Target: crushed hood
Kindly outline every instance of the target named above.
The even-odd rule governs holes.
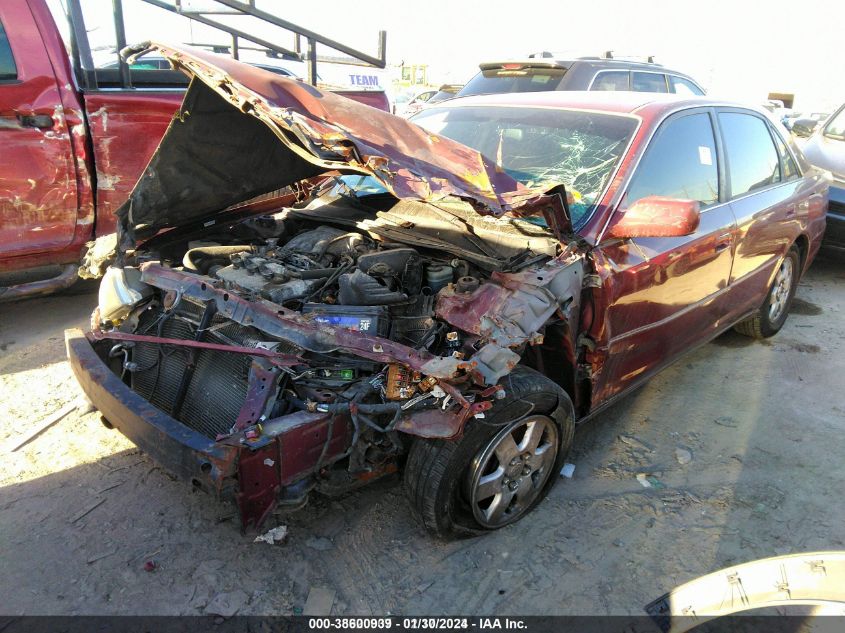
[[[128,58],[156,50],[191,79],[184,101],[127,201],[117,212],[123,247],[134,241],[136,231],[151,232],[205,218],[239,202],[330,171],[371,175],[398,198],[430,201],[454,195],[469,202],[481,213],[499,215],[508,211],[531,213],[542,211],[557,231],[566,230],[565,195],[526,188],[477,151],[445,137],[428,132],[410,121],[300,82],[222,56],[194,49],[147,42],[123,52]]]

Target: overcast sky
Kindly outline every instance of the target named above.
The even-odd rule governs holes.
[[[318,3],[283,0],[256,0],[259,8],[375,55],[378,29],[387,31],[388,63],[429,63],[431,81],[463,83],[476,72],[478,62],[524,56],[533,51],[548,50],[572,56],[599,55],[610,49],[618,55],[655,55],[658,62],[694,76],[711,94],[760,103],[771,92],[794,92],[798,109],[831,109],[845,99],[845,55],[841,44],[845,30],[845,0],[805,0],[780,3],[733,0],[694,1],[684,0],[589,0],[574,2],[491,0],[480,2],[425,0],[414,2],[391,0],[322,0]],[[202,25],[195,24],[191,33],[186,21],[136,0],[124,0],[128,40],[206,41],[213,37]],[[114,37],[109,23],[111,0],[82,0],[92,40]],[[261,32],[284,46],[293,45],[289,37],[262,28]],[[182,0],[183,4],[210,6],[211,0]]]

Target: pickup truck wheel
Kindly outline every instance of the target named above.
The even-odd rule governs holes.
[[[502,381],[507,397],[496,402],[483,419],[472,419],[459,440],[440,440],[415,438],[406,463],[404,479],[405,489],[414,513],[429,532],[438,537],[472,535],[503,527],[522,518],[542,500],[554,484],[574,436],[574,422],[571,403],[567,395],[556,383],[530,368],[519,367]]]
[[[799,281],[800,253],[794,244],[787,253],[779,266],[772,284],[763,304],[754,315],[742,321],[735,326],[735,330],[744,335],[759,339],[770,337],[777,333],[785,323]]]

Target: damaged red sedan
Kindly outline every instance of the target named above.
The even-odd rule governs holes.
[[[639,93],[542,93],[469,97],[425,110],[411,122],[213,54],[154,44],[137,51],[155,50],[192,78],[184,103],[118,217],[117,245],[95,244],[86,265],[105,270],[91,332],[67,331],[68,356],[82,388],[108,421],[163,465],[200,488],[235,501],[244,527],[259,527],[277,506],[301,506],[312,492],[335,495],[402,469],[410,505],[429,532],[442,536],[496,529],[519,519],[536,506],[554,483],[579,424],[686,352],[732,327],[755,337],[773,336],[783,325],[799,278],[818,250],[825,223],[827,185],[761,112],[702,98],[683,100]]]

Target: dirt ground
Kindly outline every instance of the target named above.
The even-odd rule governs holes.
[[[845,469],[841,451],[845,420],[845,269],[841,263],[818,261],[801,284],[791,316],[780,335],[761,344],[731,332],[689,355],[579,431],[569,461],[576,465],[573,479],[564,479],[526,520],[487,536],[449,543],[432,540],[412,518],[397,478],[333,501],[317,497],[306,509],[279,520],[289,527],[287,544],[270,546],[240,535],[227,507],[171,478],[116,431],[106,430],[96,413],[72,413],[24,447],[10,454],[9,445],[80,394],[65,358],[63,328],[85,325],[97,295],[90,291],[0,306],[0,590],[4,614],[300,614],[311,589],[328,588],[332,614],[640,614],[644,605],[676,585],[731,564],[785,553],[845,548]],[[635,477],[640,472],[655,477],[664,487],[643,488]]]

